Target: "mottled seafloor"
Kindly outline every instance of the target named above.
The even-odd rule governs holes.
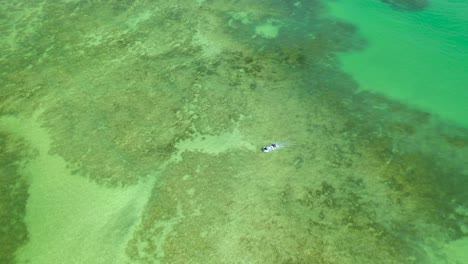
[[[468,233],[468,130],[462,126],[376,93],[362,91],[352,77],[341,69],[339,54],[364,50],[369,44],[353,25],[327,15],[328,7],[321,1],[180,0],[170,1],[15,1],[1,2],[0,75],[0,263],[412,263],[467,263]],[[382,1],[382,5],[392,5],[396,12],[415,12],[426,7],[426,1],[401,1]],[[285,140],[286,148],[265,154],[259,148],[273,140]]]

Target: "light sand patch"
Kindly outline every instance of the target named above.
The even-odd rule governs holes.
[[[66,164],[61,157],[48,155],[50,140],[48,134],[35,119],[22,119],[14,117],[3,117],[0,121],[1,129],[10,129],[12,133],[23,137],[31,143],[39,152],[38,157],[26,163],[23,169],[28,178],[30,186],[25,219],[29,233],[30,241],[17,252],[17,263],[24,263],[88,263],[125,263],[125,247],[134,227],[140,218],[140,214],[147,200],[152,184],[142,182],[138,185],[121,189],[110,189],[99,186],[85,178],[70,174]]]
[[[446,252],[449,257],[450,261],[450,263],[465,263],[466,260],[468,260],[468,251],[466,250],[468,247],[468,238],[466,237],[461,239],[453,241],[449,243],[445,246]]]
[[[267,39],[273,39],[277,37],[280,29],[281,28],[281,24],[279,20],[275,19],[268,19],[264,24],[258,25],[255,29],[255,33],[260,36]]]
[[[178,142],[175,146],[178,151],[173,156],[171,159],[175,161],[180,161],[181,157],[181,153],[185,151],[190,151],[206,153],[215,155],[224,152],[231,150],[245,149],[254,151],[257,148],[252,144],[244,140],[241,133],[237,127],[234,130],[217,135],[204,135],[198,134],[191,139],[185,140]]]

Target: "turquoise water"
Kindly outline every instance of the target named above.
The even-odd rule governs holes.
[[[341,56],[344,70],[352,75],[362,89],[381,93],[464,126],[468,125],[466,114],[468,110],[468,94],[466,90],[468,78],[468,6],[465,1],[446,1],[434,0],[425,9],[417,12],[400,11],[377,1],[336,1],[331,4],[332,13],[338,17],[355,25],[366,40],[368,45],[363,51]]]
[[[112,1],[41,1],[35,2],[7,1],[0,8],[1,29],[0,164],[0,263],[380,263],[465,263],[468,258],[468,165],[467,75],[467,4],[463,1],[295,1]],[[275,142],[284,147],[265,154],[260,148]]]

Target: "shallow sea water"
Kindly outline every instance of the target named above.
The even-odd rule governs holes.
[[[213,1],[52,1],[7,1],[0,8],[1,41],[0,155],[0,263],[466,263],[468,242],[468,135],[467,100],[468,3],[460,0],[326,1],[235,0]],[[286,147],[264,154],[261,146],[278,141]]]

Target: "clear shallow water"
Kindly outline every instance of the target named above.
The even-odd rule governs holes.
[[[468,6],[465,1],[437,1],[431,1],[427,8],[419,11],[401,11],[379,1],[333,1],[330,5],[333,14],[342,19],[356,25],[360,33],[366,39],[368,44],[364,50],[359,52],[343,54],[341,58],[344,70],[352,75],[359,84],[361,89],[378,92],[430,112],[467,127],[468,95],[466,88],[468,81],[468,16]]]
[[[463,39],[463,2],[456,9],[446,4],[435,13],[436,1],[418,12],[398,11],[376,1],[351,4],[314,1],[301,2],[271,1],[223,1],[137,2],[46,1],[34,3],[9,2],[2,5],[2,61],[0,108],[0,201],[1,205],[0,262],[5,263],[461,263],[466,259],[468,203],[467,131],[458,117],[461,104],[445,109],[433,100],[440,92],[432,82],[452,83],[455,92],[464,76],[457,73],[464,62],[453,59],[464,50],[445,49]],[[450,71],[438,66],[450,78],[432,77],[430,83],[406,73],[410,71],[428,75],[424,60],[430,52],[430,61],[456,66]],[[274,141],[279,141],[287,147],[265,154],[259,148]],[[449,36],[434,29],[426,20],[435,19]],[[396,30],[380,36],[382,24],[392,24]],[[404,50],[387,36],[404,36]],[[376,68],[365,59],[372,57],[387,62]],[[410,60],[390,60],[397,52]],[[418,50],[415,45],[419,40],[429,44]],[[409,71],[400,70],[400,62],[408,63]],[[452,21],[458,21],[452,31],[445,30]],[[437,38],[429,38],[427,33],[436,30]],[[365,16],[367,20],[356,20],[355,15]],[[374,50],[385,46],[385,53]]]

